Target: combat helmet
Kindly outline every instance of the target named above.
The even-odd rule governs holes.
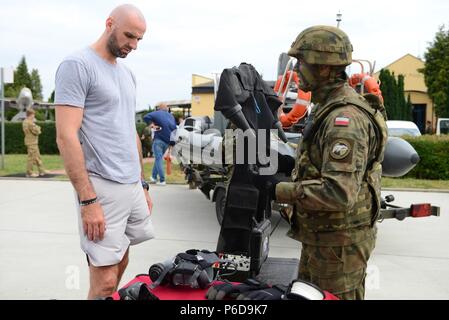
[[[351,64],[352,60],[352,54],[353,48],[348,36],[345,32],[338,28],[330,26],[319,25],[308,28],[301,32],[293,43],[288,53],[290,56],[304,60],[307,64],[312,64],[338,66],[345,66]]]

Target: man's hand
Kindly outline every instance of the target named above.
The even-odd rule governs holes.
[[[89,241],[96,241],[103,240],[104,236],[105,228],[104,212],[100,204],[97,202],[83,207],[81,207],[81,217],[82,219],[84,232],[87,236]]]
[[[147,203],[149,210],[151,216],[152,213],[153,203],[148,191],[149,190],[144,189],[144,192]]]
[[[276,186],[281,180],[275,175],[256,175],[254,178],[253,182],[256,187],[260,190],[266,190],[271,197],[272,200],[276,200]]]

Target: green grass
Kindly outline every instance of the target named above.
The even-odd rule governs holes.
[[[425,180],[406,178],[408,179],[394,178],[382,178],[382,188],[406,188],[429,189],[444,189],[449,190],[449,180]]]
[[[172,167],[171,171],[172,171],[170,175],[166,175],[166,182],[169,184],[185,184],[187,183],[184,177],[184,173],[180,169],[179,165],[172,163]],[[153,165],[153,163],[145,163],[144,166],[145,176],[148,181],[151,176]],[[166,172],[166,168],[164,163],[165,172]]]
[[[382,188],[408,188],[431,189],[445,189],[449,190],[449,180],[427,180],[411,179],[389,178],[382,178]],[[0,169],[0,176],[4,176],[14,174],[25,173],[26,169],[26,160],[27,156],[23,154],[9,154],[5,156],[5,169]],[[59,155],[42,155],[42,160],[46,169],[49,170],[60,170],[64,169],[62,160]],[[180,170],[179,165],[172,163],[172,175],[166,175],[167,183],[172,184],[181,184],[186,183],[183,172]],[[145,175],[148,180],[151,175],[153,163],[145,163],[144,165]],[[68,176],[61,176],[55,178],[58,180],[68,180]]]
[[[6,154],[5,157],[5,169],[0,169],[0,176],[4,176],[16,174],[25,173],[26,171],[27,159],[27,155],[23,154]],[[62,160],[59,155],[40,155],[45,169],[52,171],[53,170],[63,170],[64,168]],[[184,173],[180,170],[179,165],[172,164],[172,171],[171,175],[166,175],[167,183],[186,183],[184,179]],[[151,175],[152,170],[153,166],[153,163],[144,163],[145,176],[148,180]],[[64,175],[62,176],[58,176],[54,179],[61,180],[68,180],[68,176]],[[36,173],[38,171],[36,167],[34,169]]]
[[[4,176],[14,174],[25,173],[27,164],[27,155],[23,154],[6,154],[4,160],[5,168],[0,170],[0,176]],[[45,169],[50,170],[59,170],[64,169],[62,160],[59,155],[40,155]],[[35,172],[37,172],[37,167],[34,167]]]

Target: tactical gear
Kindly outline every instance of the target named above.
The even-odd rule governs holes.
[[[137,300],[141,301],[156,300],[160,300],[157,296],[153,294],[146,283],[140,282],[136,282],[128,287],[120,289],[118,292],[119,296],[120,296],[120,300]]]
[[[209,300],[222,300],[226,298],[236,299],[239,296],[244,293],[252,291],[256,291],[269,288],[269,286],[265,283],[260,282],[257,280],[251,278],[244,281],[243,283],[235,284],[228,282],[221,283],[214,285],[210,287],[206,294],[206,298]]]
[[[154,283],[149,287],[153,289],[159,285],[188,286],[192,288],[206,288],[214,279],[214,274],[212,266],[219,261],[219,259],[216,253],[205,250],[199,250],[193,249],[185,252],[186,253],[178,253],[174,259],[170,259],[165,262],[152,265],[149,270],[149,276]]]
[[[276,285],[274,286],[269,288],[258,290],[241,293],[237,298],[237,300],[280,300],[285,299],[285,295],[287,287],[282,285]]]
[[[380,208],[380,186],[381,168],[387,136],[383,106],[360,96],[345,84],[332,95],[324,105],[320,105],[314,110],[304,131],[304,138],[298,150],[296,165],[292,173],[292,179],[294,183],[280,184],[276,191],[277,201],[296,199],[296,212],[292,217],[292,228],[288,234],[303,243],[322,245],[343,245],[363,241],[368,236],[366,232],[350,232],[346,230],[367,226],[373,226],[378,216]],[[335,123],[336,115],[340,114],[340,110],[344,110],[343,114],[348,113],[353,117],[352,121],[359,121],[365,123],[365,118],[369,119],[370,125],[363,124],[364,127],[373,128],[371,140],[377,143],[370,146],[370,150],[362,151],[356,145],[357,141],[346,139],[334,141],[328,141],[321,127],[337,126],[345,122]],[[337,172],[342,172],[340,179],[346,178],[351,174],[359,175],[363,174],[360,190],[346,190],[340,195],[330,188],[322,191],[330,193],[315,197],[308,193],[323,185],[322,174],[322,168],[329,172],[334,172],[333,179],[338,179]],[[342,151],[341,146],[348,148],[341,159],[331,159],[333,152]],[[322,154],[321,145],[324,140],[332,147],[328,154]],[[338,201],[334,200],[330,203],[311,203],[315,201],[327,201],[341,197]],[[351,208],[347,207],[348,199],[354,198],[357,195]],[[364,160],[364,152],[368,153],[369,159]],[[307,207],[302,199],[308,197]],[[365,160],[366,168],[361,167]],[[332,114],[332,120],[327,119]]]
[[[267,218],[271,213],[271,200],[265,189],[260,190],[254,186],[253,179],[255,175],[267,173],[271,169],[275,169],[274,166],[268,166],[266,161],[259,155],[266,155],[270,145],[271,129],[278,129],[278,135],[285,143],[287,140],[277,115],[281,103],[273,90],[262,78],[253,66],[242,62],[238,68],[224,69],[221,76],[214,109],[221,112],[239,132],[245,131],[244,134],[238,134],[236,140],[245,141],[242,152],[235,153],[237,160],[225,158],[235,164],[230,171],[231,177],[228,184],[222,224],[217,245],[217,252],[234,255],[242,255],[250,259],[251,263],[249,270],[240,270],[226,279],[240,282],[258,274],[263,263],[268,257],[268,244],[271,228],[271,222]],[[229,135],[225,135],[224,146],[234,146],[235,139]],[[260,133],[263,129],[265,134],[265,144],[258,139],[263,139],[260,134],[256,136],[255,132]],[[249,146],[262,147],[262,150],[253,151]],[[236,143],[237,147],[241,147],[241,143]]]
[[[258,175],[254,177],[254,184],[259,190],[263,190],[267,191],[267,194],[269,194],[271,199],[274,200],[276,199],[276,193],[275,195],[276,186],[278,183],[282,181],[275,175]]]
[[[309,64],[327,65],[334,66],[345,66],[351,64],[352,60],[352,54],[353,48],[348,36],[340,29],[335,27],[318,25],[308,28],[301,32],[293,43],[288,53],[291,56],[302,60]]]

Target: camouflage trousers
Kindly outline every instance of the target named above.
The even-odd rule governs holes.
[[[45,172],[45,170],[42,163],[39,149],[38,145],[28,145],[27,148],[28,153],[27,164],[27,174],[30,175],[33,173],[33,167],[35,164],[38,168],[40,174],[41,173]]]
[[[303,244],[301,254],[299,269],[298,278],[312,283],[344,300],[363,300],[365,293],[365,281],[367,265],[368,260],[375,246],[375,235],[372,237],[359,243],[347,246],[332,247],[328,247]]]

